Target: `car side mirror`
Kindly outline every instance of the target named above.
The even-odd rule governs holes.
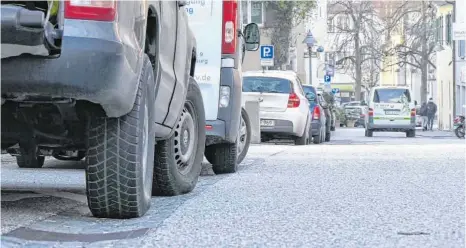
[[[256,51],[259,49],[260,43],[260,31],[258,25],[255,23],[250,23],[245,26],[243,33],[244,38],[245,42],[245,46],[247,51]]]

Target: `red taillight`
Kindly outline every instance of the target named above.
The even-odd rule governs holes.
[[[288,102],[288,106],[286,107],[291,108],[295,108],[299,107],[300,103],[300,99],[299,98],[295,93],[291,93],[289,96]]]
[[[368,116],[373,116],[374,114],[374,110],[371,108],[369,108],[368,112]]]
[[[210,125],[206,125],[205,128],[207,130],[211,130],[214,128]]]
[[[416,115],[416,109],[414,108],[412,109],[411,110],[411,117],[415,117]]]
[[[320,108],[317,106],[315,106],[313,112],[313,117],[312,115],[313,120],[317,120],[320,119]]]
[[[223,1],[223,16],[222,39],[222,54],[235,54],[236,52],[237,30],[236,32],[237,12],[237,0],[232,1]]]
[[[116,14],[116,1],[112,0],[97,1],[95,0],[70,0],[65,2],[65,7],[64,12],[65,18],[70,19],[90,20],[101,21],[114,21]]]

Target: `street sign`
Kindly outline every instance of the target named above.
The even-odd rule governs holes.
[[[332,91],[333,95],[334,94],[340,93],[340,89],[338,88],[333,88]]]
[[[466,23],[453,23],[452,28],[452,40],[458,41],[459,40],[466,40]]]
[[[274,66],[274,46],[272,45],[263,45],[260,47],[261,65],[262,66]]]
[[[325,75],[324,78],[324,83],[326,84],[330,84],[331,80],[331,76],[329,75]]]

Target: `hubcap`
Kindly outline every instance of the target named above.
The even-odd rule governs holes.
[[[247,127],[245,122],[242,116],[241,115],[240,122],[240,127],[237,140],[237,156],[239,156],[244,149],[245,146],[247,141],[247,135],[248,135],[247,131]]]
[[[175,160],[179,171],[182,174],[186,174],[191,168],[194,162],[195,152],[195,147],[197,138],[197,126],[194,124],[196,123],[193,117],[189,111],[187,107],[185,107],[180,118],[175,130],[174,147]]]
[[[148,167],[147,163],[149,134],[149,117],[147,104],[145,104],[144,107],[144,119],[142,137],[142,160],[141,162],[142,166],[143,178],[144,196],[147,200],[151,198],[151,190],[152,186],[149,182],[150,182],[152,176],[151,173],[148,173]]]

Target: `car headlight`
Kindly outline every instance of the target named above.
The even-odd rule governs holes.
[[[230,98],[230,87],[228,86],[222,86],[221,85],[220,90],[219,107],[222,108],[228,107]]]

